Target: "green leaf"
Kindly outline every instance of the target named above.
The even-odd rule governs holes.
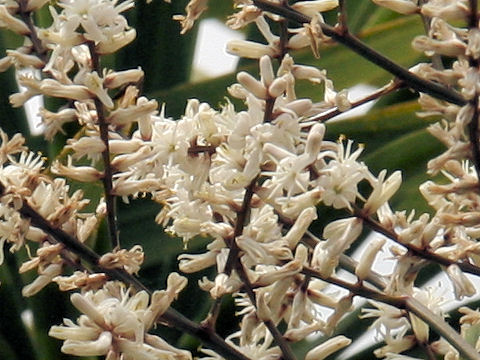
[[[397,138],[410,132],[425,128],[437,120],[434,118],[421,118],[416,115],[420,108],[416,100],[414,101],[391,105],[380,109],[376,109],[371,111],[365,115],[346,119],[330,121],[326,123],[327,131],[327,138],[334,141],[338,139],[340,135],[345,135],[348,139],[352,139],[357,143],[364,143],[366,147],[365,153],[369,154],[376,150],[381,146],[386,144]]]
[[[425,173],[428,160],[442,152],[443,146],[425,130],[417,130],[387,144],[371,154],[367,155],[364,159],[373,171],[377,172],[384,168],[392,170],[401,169],[404,181],[400,189],[393,198],[392,207],[399,209],[416,209],[418,214],[422,212],[426,212],[431,211],[423,198],[419,193],[418,186],[429,178]]]
[[[56,284],[49,284],[46,288],[42,289],[39,293],[27,299],[29,309],[31,309],[34,315],[34,326],[32,335],[34,340],[35,346],[39,353],[38,360],[47,360],[54,359],[58,360],[65,359],[72,359],[74,358],[60,352],[61,341],[47,336],[51,326],[61,324],[64,318],[76,318],[76,314],[73,310],[68,299],[68,294],[59,291]],[[34,274],[29,274],[30,278]]]
[[[137,39],[117,54],[115,59],[110,61],[117,70],[122,70],[141,66],[145,73],[144,91],[149,92],[154,90],[170,88],[175,85],[189,80],[194,48],[195,34],[194,29],[184,35],[180,35],[180,24],[172,19],[173,14],[184,13],[184,8],[189,1],[181,0],[169,4],[162,1],[155,1],[149,4],[143,1],[137,2],[134,9],[127,14],[129,24],[137,30]]]
[[[231,15],[234,11],[234,7],[232,1],[218,0],[210,0],[208,4],[208,8],[203,18],[216,18],[221,21],[225,22],[227,16]]]
[[[12,359],[16,358],[21,359],[36,359],[36,353],[30,339],[29,334],[21,319],[21,314],[27,308],[25,300],[20,296],[21,286],[21,281],[17,273],[18,269],[16,260],[12,254],[5,254],[5,262],[0,268],[0,277],[1,281],[0,290],[0,342],[6,342],[10,345],[4,347],[0,344],[0,359]],[[6,353],[15,353],[14,357],[1,357],[2,350]]]
[[[350,32],[357,33],[362,30],[370,27],[375,24],[378,24],[382,21],[391,20],[389,19],[382,18],[382,15],[385,9],[378,6],[371,1],[351,1],[346,4],[347,8],[347,22]],[[392,11],[390,14],[394,14]]]

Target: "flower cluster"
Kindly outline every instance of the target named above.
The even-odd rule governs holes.
[[[169,360],[173,359],[184,360],[192,358],[188,351],[180,350],[170,345],[159,337],[148,333],[151,327],[170,305],[186,284],[186,279],[173,272],[168,278],[166,290],[156,291],[150,296],[144,291],[133,294],[120,282],[108,282],[99,290],[86,292],[82,294],[74,293],[71,297],[72,304],[83,313],[77,320],[77,324],[68,319],[64,320],[64,325],[54,326],[50,329],[49,335],[64,341],[61,352],[82,356],[96,356],[105,355],[107,359],[136,359],[140,358]]]
[[[21,215],[33,208],[38,216],[43,218],[55,227],[74,237],[81,243],[85,242],[95,228],[101,215],[81,212],[84,207],[88,204],[89,200],[83,198],[83,193],[80,189],[69,195],[70,189],[65,179],[58,178],[52,179],[42,173],[44,162],[40,156],[30,152],[25,152],[24,139],[20,136],[16,136],[9,140],[6,135],[0,130],[1,143],[0,181],[2,193],[0,211],[0,259],[3,263],[3,245],[7,242],[10,246],[10,252],[17,251],[23,247],[26,241],[30,241],[39,245],[35,256],[21,266],[20,273],[36,268],[39,275],[34,281],[23,289],[23,296],[31,296],[39,291],[61,273],[68,260],[62,257],[62,253],[65,249],[64,245],[55,241],[50,241],[48,234]]]
[[[29,241],[36,244],[36,254],[21,266],[20,273],[36,268],[39,276],[23,290],[25,296],[33,295],[53,280],[62,291],[79,289],[70,299],[83,316],[50,329],[50,335],[64,341],[62,352],[82,356],[104,356],[108,359],[191,359],[191,353],[175,348],[149,332],[159,322],[185,329],[209,342],[201,350],[204,359],[222,359],[240,354],[252,359],[292,359],[290,345],[316,333],[330,337],[342,317],[354,309],[354,296],[371,297],[374,309],[364,310],[362,318],[376,317],[373,326],[386,342],[374,354],[391,360],[417,345],[450,359],[459,358],[453,344],[469,355],[469,345],[456,338],[446,323],[442,328],[441,298],[415,284],[417,275],[429,260],[440,264],[452,283],[458,300],[477,292],[463,270],[480,273],[478,238],[480,148],[478,138],[478,69],[480,62],[478,19],[463,1],[445,1],[374,0],[378,4],[403,14],[420,14],[428,24],[428,35],[416,37],[412,45],[435,59],[431,64],[417,64],[411,72],[458,92],[466,104],[452,104],[421,93],[422,115],[442,115],[443,121],[430,127],[430,132],[447,146],[447,151],[428,163],[430,174],[444,173],[448,183],[425,182],[420,189],[435,213],[418,216],[392,210],[389,203],[403,181],[400,172],[374,174],[360,158],[363,147],[344,137],[327,139],[328,125],[315,120],[315,116],[346,111],[353,107],[346,90],[338,91],[323,69],[296,63],[290,52],[308,46],[317,57],[323,44],[331,41],[322,30],[338,31],[337,36],[350,36],[343,22],[331,30],[320,13],[337,8],[337,0],[300,1],[289,6],[282,1],[235,0],[238,11],[226,22],[236,30],[254,22],[267,44],[241,40],[230,42],[226,49],[233,54],[258,60],[259,77],[242,70],[228,90],[231,97],[243,102],[244,108],[235,107],[229,100],[218,110],[195,99],[189,100],[181,119],[171,119],[155,100],[142,96],[140,86],[144,74],[141,68],[118,71],[101,67],[101,56],[116,52],[136,38],[123,13],[134,6],[133,0],[62,0],[49,7],[52,22],[47,28],[36,28],[31,15],[48,1],[0,1],[0,24],[25,38],[24,44],[0,60],[0,71],[13,66],[36,71],[19,72],[18,81],[26,90],[10,96],[11,105],[17,108],[36,95],[65,99],[61,109],[40,109],[46,139],[52,139],[68,122],[75,122],[82,130],[66,141],[64,152],[47,167],[42,156],[28,152],[20,135],[9,138],[0,129],[0,261],[5,243],[15,252]],[[213,267],[212,276],[200,279],[199,287],[213,298],[214,306],[203,324],[197,327],[179,316],[171,316],[170,305],[187,283],[177,272],[169,275],[166,290],[147,293],[136,278],[145,257],[140,243],[129,250],[119,247],[113,198],[118,197],[126,203],[140,196],[147,196],[163,206],[155,219],[169,233],[182,239],[186,248],[200,236],[209,239],[204,253],[184,253],[178,257],[180,271],[189,274]],[[390,275],[380,276],[371,269],[386,241],[368,238],[361,258],[351,271],[356,283],[339,278],[338,269],[354,262],[345,255],[368,227],[401,244],[390,248],[396,266]],[[225,295],[233,295],[240,319],[238,330],[223,340],[213,332],[220,302]],[[80,190],[70,192],[69,180],[102,183],[104,194],[93,213],[82,212],[89,202]],[[101,256],[84,244],[106,217],[114,249]],[[350,344],[351,340],[338,335],[308,350],[305,360],[322,359]],[[206,8],[206,0],[191,0],[185,14],[176,16],[186,32]],[[296,97],[296,83],[307,80],[324,91],[320,101]],[[466,337],[478,319],[465,309],[461,335]],[[318,206],[337,211],[343,217],[327,222],[319,217]],[[296,28],[273,10],[277,9],[281,15],[296,14],[309,21]],[[432,324],[448,340],[429,341],[429,330]],[[323,226],[320,237],[307,230],[314,223]],[[453,26],[449,21],[465,20],[471,25],[466,29]],[[443,55],[454,59],[451,68],[440,66]],[[333,292],[328,283],[345,288],[344,292]],[[74,273],[64,270],[74,263]],[[272,24],[281,28],[277,35]]]

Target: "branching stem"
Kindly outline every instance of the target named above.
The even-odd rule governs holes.
[[[353,215],[363,220],[364,223],[373,230],[389,238],[399,244],[407,248],[412,254],[421,258],[444,266],[457,265],[462,271],[480,276],[480,268],[468,262],[451,260],[435,253],[429,250],[420,248],[414,245],[400,241],[396,233],[392,230],[386,228],[380,223],[369,216],[366,216],[360,209],[354,209]]]
[[[30,38],[35,55],[39,57],[45,64],[48,60],[47,51],[38,37],[36,29],[32,20],[31,12],[27,11],[28,0],[20,0],[19,3],[19,14],[22,20],[27,26],[31,33],[27,36]]]
[[[240,249],[236,241],[237,238],[242,235],[245,226],[248,220],[250,209],[251,200],[253,196],[255,187],[257,182],[257,177],[246,188],[241,208],[237,213],[237,215],[233,237],[230,241],[226,241],[227,245],[229,248],[229,253],[224,272],[229,275],[235,270],[243,284],[243,286],[252,304],[256,307],[256,296],[251,283],[240,259]],[[263,322],[270,332],[275,341],[282,351],[284,360],[296,360],[292,350],[279,331],[273,321],[268,320]]]
[[[403,309],[414,314],[431,326],[436,332],[442,336],[451,344],[466,358],[472,360],[480,360],[480,354],[469,344],[452,328],[441,318],[425,306],[411,296],[394,296],[385,294],[372,289],[367,288],[358,283],[354,284],[334,276],[327,277],[323,276],[315,270],[304,266],[303,273],[312,277],[320,279],[348,290],[355,295],[359,296],[391,305],[399,309]]]
[[[343,33],[325,23],[320,24],[323,33],[349,48],[366,59],[394,75],[399,79],[405,82],[407,86],[417,91],[422,92],[457,105],[464,106],[467,102],[461,95],[454,91],[434,82],[421,78],[373,49],[350,33]],[[279,5],[267,0],[253,0],[253,4],[262,10],[270,12],[284,17],[299,24],[310,23],[312,18],[300,13],[289,7]]]
[[[379,89],[366,96],[351,103],[351,108],[348,110],[343,112],[336,108],[329,110],[328,111],[318,115],[316,115],[307,119],[306,123],[310,123],[325,122],[331,119],[336,116],[362,105],[394,92],[406,86],[402,81],[391,81],[391,82]]]
[[[113,248],[119,248],[120,244],[118,231],[116,211],[116,198],[113,193],[113,172],[110,159],[109,134],[108,124],[105,117],[105,109],[103,103],[95,96],[94,101],[97,114],[100,133],[100,137],[105,146],[105,150],[102,153],[102,158],[104,166],[104,170],[103,183],[107,214],[107,225],[111,243]],[[92,61],[92,67],[100,76],[101,72],[98,55],[96,52],[94,42],[88,42]]]

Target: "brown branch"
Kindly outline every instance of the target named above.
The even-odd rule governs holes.
[[[349,48],[366,59],[394,75],[411,88],[417,91],[422,92],[457,105],[464,105],[468,102],[458,93],[441,85],[422,78],[414,74],[373,49],[367,45],[350,33],[343,33],[325,23],[320,23],[323,33]],[[310,23],[312,18],[300,13],[287,6],[282,6],[267,0],[253,0],[253,2],[259,9],[273,13],[284,17],[289,20],[302,24]]]
[[[100,137],[105,146],[105,150],[102,153],[102,158],[104,166],[104,170],[103,183],[107,214],[107,223],[110,240],[113,248],[119,248],[120,244],[118,231],[116,211],[116,198],[113,192],[113,171],[110,160],[109,133],[108,125],[104,113],[105,109],[103,103],[95,96],[94,101],[97,114],[98,122],[100,133]],[[95,49],[95,44],[92,42],[88,42],[90,52],[92,61],[92,68],[100,75],[101,73],[99,57]]]
[[[215,331],[216,326],[216,322],[218,318],[221,308],[222,297],[220,297],[215,299],[210,308],[205,319],[200,322],[201,326],[212,331]]]
[[[346,0],[339,0],[339,9],[338,20],[338,24],[337,28],[340,33],[345,34],[349,32],[347,21],[347,15]]]
[[[456,261],[446,258],[431,251],[406,243],[400,241],[396,233],[392,230],[386,228],[380,223],[369,216],[366,216],[360,209],[356,208],[353,212],[353,215],[363,220],[365,224],[375,231],[386,236],[392,240],[408,249],[413,255],[447,267],[451,265],[457,265],[462,271],[480,276],[480,268],[468,262],[462,261]]]
[[[234,269],[244,285],[243,286],[253,306],[256,306],[256,296],[251,283],[240,259],[240,249],[236,241],[237,238],[242,235],[244,228],[248,221],[251,201],[257,181],[257,177],[246,188],[241,208],[237,213],[237,216],[233,236],[231,240],[224,239],[229,249],[229,253],[224,271],[228,275],[230,275]],[[263,322],[270,332],[276,343],[282,351],[284,360],[295,360],[295,355],[271,319]]]
[[[19,3],[19,14],[22,20],[27,26],[30,32],[28,36],[32,43],[33,50],[38,57],[45,63],[48,61],[47,53],[47,49],[43,46],[41,41],[38,37],[37,31],[34,24],[32,20],[31,12],[26,10],[28,4],[28,0],[20,0]]]
[[[328,111],[314,116],[307,119],[305,122],[325,122],[342,113],[346,113],[350,110],[386,95],[394,92],[406,86],[404,82],[398,80],[396,81],[392,81],[388,84],[372,93],[358,100],[351,103],[351,107],[349,110],[341,112],[337,107]]]
[[[471,105],[474,109],[473,115],[468,127],[469,140],[471,144],[472,155],[472,159],[475,169],[477,175],[477,179],[480,179],[480,150],[479,127],[479,103],[478,98],[479,94],[475,92],[475,95],[471,102],[470,101]]]
[[[188,148],[188,154],[191,155],[197,155],[201,153],[205,153],[211,155],[215,153],[216,151],[216,147],[211,145],[193,145]]]
[[[254,192],[254,188],[256,185],[257,178],[255,178],[249,185],[246,189],[241,207],[237,214],[233,237],[229,242],[226,238],[225,240],[229,249],[229,253],[224,271],[228,275],[230,275],[234,267],[239,254],[240,250],[236,241],[237,238],[242,235],[244,227],[247,223],[248,217],[250,210],[250,205]]]

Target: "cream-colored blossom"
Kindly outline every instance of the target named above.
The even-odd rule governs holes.
[[[124,249],[114,250],[113,252],[104,254],[99,260],[99,264],[103,267],[108,269],[117,268],[121,268],[131,274],[138,274],[138,270],[139,271],[144,259],[144,255],[142,247],[140,245],[136,245],[129,250]]]
[[[49,331],[50,336],[63,340],[62,352],[79,356],[95,356],[104,355],[108,358],[119,356],[132,358],[141,353],[147,359],[187,359],[191,358],[187,353],[179,350],[173,351],[172,347],[160,340],[156,341],[155,336],[147,334],[154,322],[166,309],[185,285],[184,281],[177,281],[179,275],[171,274],[168,279],[167,290],[154,292],[150,300],[147,293],[143,291],[133,294],[118,283],[107,283],[102,289],[89,291],[83,294],[74,293],[71,297],[71,301],[76,308],[83,313],[78,319],[76,324],[68,319],[64,319],[64,325],[54,326]]]

